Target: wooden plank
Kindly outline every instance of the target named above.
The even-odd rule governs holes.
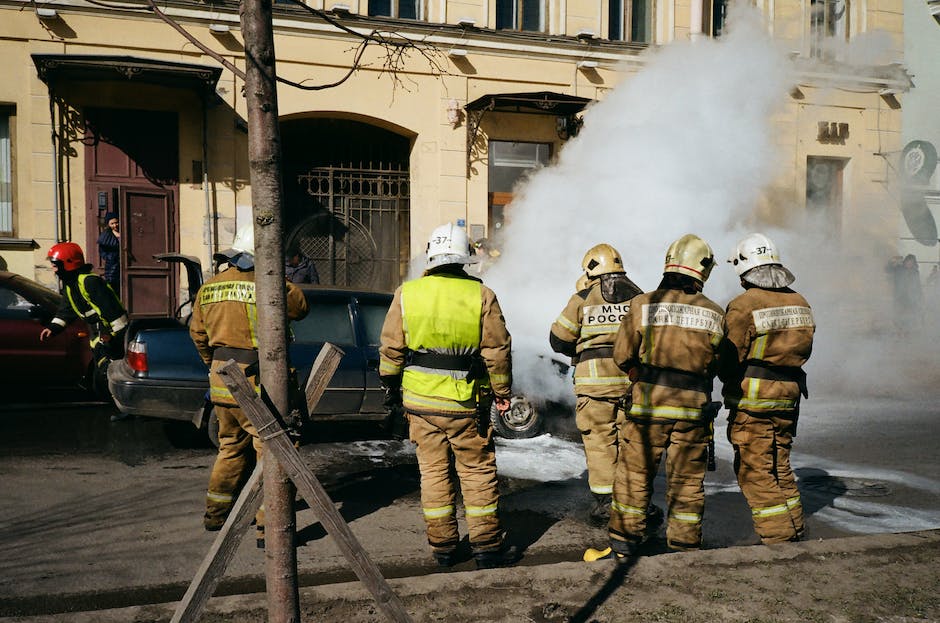
[[[172,617],[171,623],[192,623],[199,620],[209,598],[213,595],[226,568],[233,558],[251,522],[262,503],[263,496],[262,477],[262,464],[259,462],[243,488],[229,515]]]
[[[314,410],[345,353],[333,344],[327,342],[323,345],[314,362],[306,384],[305,391],[308,413],[312,415]]]
[[[254,391],[237,364],[231,360],[218,369],[218,373],[239,404],[243,412],[254,425],[265,446],[266,454],[275,457],[292,480],[300,493],[317,514],[323,526],[332,537],[356,574],[370,592],[379,607],[390,621],[401,623],[412,623],[411,619],[397,595],[388,584],[375,564],[364,550],[335,506],[322,485],[306,465],[284,430]],[[326,383],[322,377],[318,382]]]

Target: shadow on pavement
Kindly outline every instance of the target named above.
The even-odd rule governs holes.
[[[346,522],[351,523],[357,519],[371,514],[379,509],[389,505],[399,498],[419,490],[420,480],[416,465],[408,464],[380,468],[347,475],[334,482],[323,484],[334,502],[342,504],[340,512]],[[320,522],[298,529],[296,537],[297,546],[301,546],[324,537],[328,534]],[[299,500],[297,510],[303,510],[309,507],[305,501]]]

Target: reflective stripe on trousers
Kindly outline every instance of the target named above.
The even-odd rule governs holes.
[[[465,515],[471,548],[480,551],[496,548],[502,544],[503,535],[498,517],[498,493],[496,473],[495,450],[491,433],[485,438],[478,434],[475,417],[457,418],[442,416],[419,416],[408,413],[410,439],[416,444],[416,454],[421,477],[421,499],[429,543],[435,551],[451,551],[460,541],[456,511],[457,482],[453,481],[452,470],[456,472],[464,503]]]
[[[763,543],[783,542],[799,538],[804,530],[803,511],[795,476],[790,465],[790,454],[795,423],[794,418],[772,417],[756,417],[740,411],[733,414],[728,429],[728,436],[735,451],[734,468],[739,485],[751,509],[754,526]]]
[[[664,453],[666,454],[666,497],[668,504],[666,534],[669,547],[683,550],[699,548],[701,544],[701,526],[704,507],[704,481],[706,461],[705,428],[699,424],[679,421],[665,422],[638,422],[628,419],[624,425],[614,486],[610,524],[610,539],[638,543],[646,539],[647,512],[653,491],[653,483]]]

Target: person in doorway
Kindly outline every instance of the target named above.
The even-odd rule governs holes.
[[[667,546],[676,551],[700,549],[702,540],[701,530],[704,507],[704,485],[712,414],[711,391],[722,345],[722,309],[701,293],[714,265],[714,256],[707,242],[689,233],[671,244],[666,254],[662,281],[655,291],[635,296],[616,336],[613,349],[614,362],[631,376],[632,402],[623,428],[609,523],[609,548],[586,550],[584,558],[588,561],[604,558],[628,559],[648,537],[648,509],[661,459],[666,454]]]
[[[285,263],[285,274],[288,281],[297,284],[319,284],[319,276],[315,264],[297,248],[293,248],[288,253]]]
[[[427,247],[427,268],[421,278],[406,282],[396,290],[381,332],[380,373],[383,383],[403,407],[409,426],[409,438],[414,442],[421,478],[421,498],[429,545],[438,564],[446,568],[460,561],[456,502],[458,482],[463,498],[470,546],[478,569],[514,564],[519,556],[517,548],[507,545],[498,513],[498,490],[493,432],[489,424],[489,401],[486,393],[491,392],[498,410],[508,411],[511,393],[511,338],[495,293],[465,271],[464,266],[474,261],[465,229],[449,223],[434,229]]]
[[[50,247],[47,256],[61,285],[63,300],[54,317],[40,333],[41,341],[58,334],[71,322],[80,318],[86,322],[91,330],[91,344],[95,365],[94,384],[98,387],[106,387],[106,371],[110,362],[124,356],[124,339],[128,323],[127,311],[113,288],[100,276],[92,272],[92,265],[85,262],[84,254],[80,246],[73,242],[60,242]],[[119,415],[111,419],[122,419]]]
[[[740,487],[751,509],[755,529],[764,544],[799,540],[805,531],[799,491],[790,464],[790,453],[796,430],[801,396],[808,396],[803,368],[812,351],[815,327],[812,311],[805,298],[790,288],[796,277],[782,264],[775,244],[764,234],[752,233],[741,240],[730,259],[745,291],[728,303],[724,320],[725,339],[734,347],[735,356],[722,359],[721,375],[725,406],[729,409],[728,438],[734,449],[734,470]]]
[[[554,351],[571,357],[574,367],[574,389],[576,396],[576,423],[582,437],[588,470],[588,483],[595,500],[588,517],[597,525],[607,525],[609,518],[615,471],[618,461],[619,433],[624,421],[624,412],[620,401],[631,385],[628,375],[617,366],[613,359],[613,343],[621,322],[630,308],[630,300],[643,291],[625,273],[622,259],[618,251],[609,244],[598,244],[587,251],[581,262],[586,282],[571,298],[551,327],[549,339]],[[658,512],[661,523],[662,510],[652,506]]]
[[[97,240],[99,256],[104,263],[104,278],[116,293],[120,296],[120,236],[121,238],[118,214],[109,211],[104,217],[106,228],[100,234]]]
[[[895,326],[901,334],[908,335],[920,329],[923,323],[923,315],[924,299],[917,259],[915,255],[909,254],[902,258],[898,256],[892,258],[887,267],[888,272],[892,275],[893,281],[894,307],[894,318]]]
[[[230,512],[239,492],[261,455],[262,445],[255,427],[245,415],[216,371],[223,364],[231,359],[239,365],[257,391],[259,387],[259,364],[256,319],[254,237],[253,224],[238,229],[231,248],[216,254],[214,259],[228,264],[228,268],[213,276],[201,286],[195,298],[190,324],[190,335],[200,356],[209,368],[210,396],[219,424],[217,456],[211,472],[207,492],[204,526],[209,532],[221,529]],[[295,285],[286,282],[286,311],[289,320],[300,320],[308,314],[308,304],[303,294]],[[264,516],[262,508],[256,516],[259,547],[264,543]]]

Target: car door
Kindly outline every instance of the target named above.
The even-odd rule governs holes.
[[[293,340],[290,349],[291,364],[297,368],[301,388],[305,387],[314,361],[326,341],[343,350],[344,354],[335,373],[322,397],[311,415],[323,418],[357,418],[362,404],[366,363],[362,350],[357,343],[353,317],[352,300],[348,292],[318,289],[314,287],[302,287],[309,305],[309,314],[302,320],[290,324]]]
[[[381,383],[378,371],[379,367],[379,349],[381,332],[385,317],[392,299],[392,295],[385,293],[364,293],[356,296],[355,313],[359,341],[365,358],[365,377],[364,382],[365,388],[361,410],[363,414],[385,413],[387,409],[384,405],[385,391]]]
[[[81,321],[72,322],[62,333],[42,341],[38,338],[43,327],[38,316],[43,316],[48,320],[53,316],[57,307],[58,297],[52,293],[41,292],[40,287],[29,283],[22,277],[12,275],[0,282],[0,376],[6,384],[22,383],[49,386],[64,386],[79,382],[84,376],[89,359],[87,326]]]

